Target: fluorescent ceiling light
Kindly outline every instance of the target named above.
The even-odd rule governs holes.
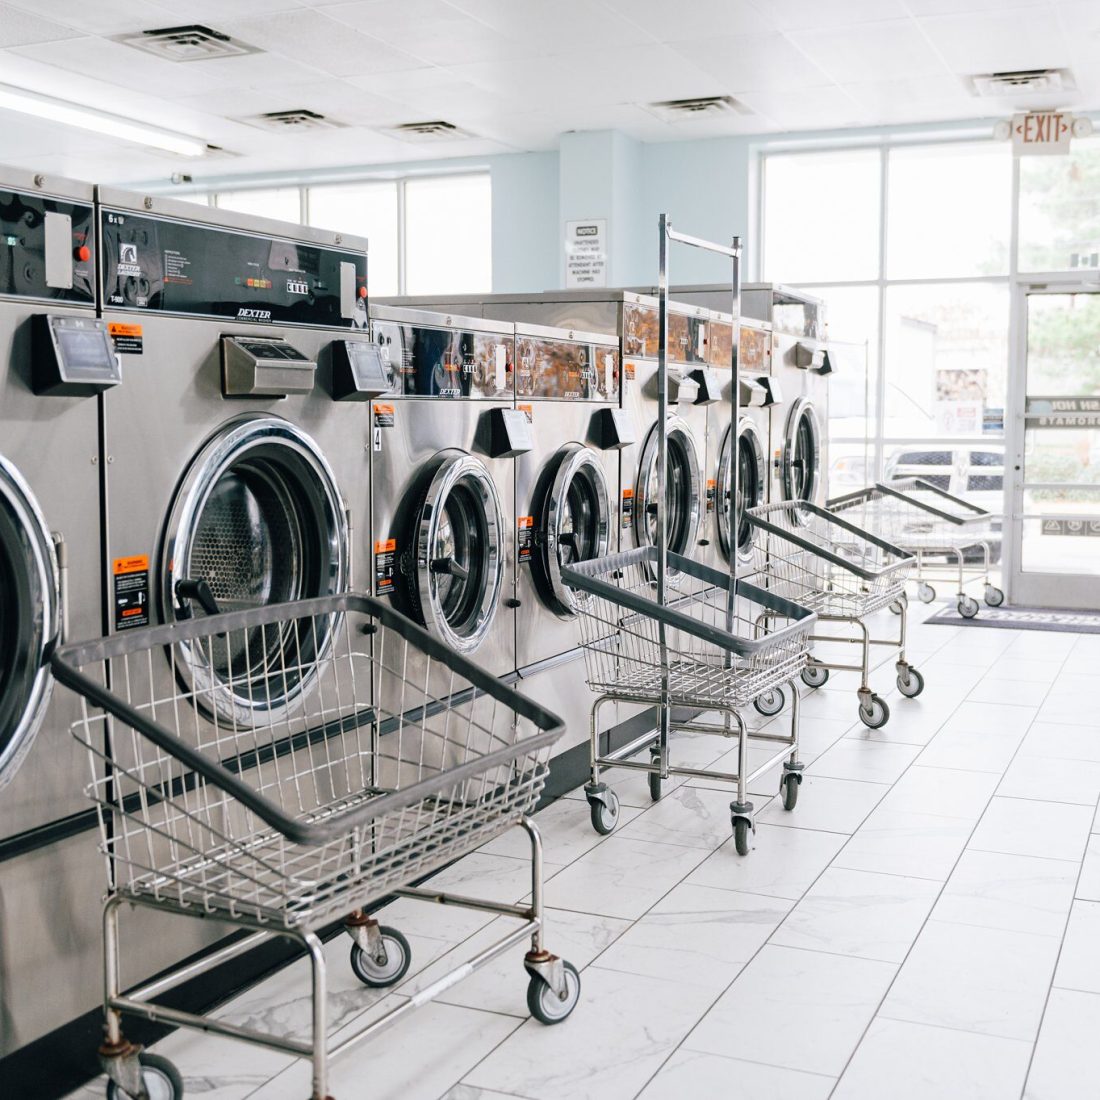
[[[207,143],[194,138],[134,122],[128,119],[7,85],[0,85],[0,109],[6,109],[188,157],[202,157],[207,151]]]

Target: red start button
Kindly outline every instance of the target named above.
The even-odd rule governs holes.
[[[367,289],[365,286],[359,288],[359,298],[367,298]]]
[[[82,245],[75,250],[75,257],[78,261],[87,262],[91,257],[91,249],[86,245]]]

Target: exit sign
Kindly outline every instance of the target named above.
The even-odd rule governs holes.
[[[1005,138],[1011,136],[1014,153],[1018,155],[1057,155],[1070,153],[1071,138],[1088,136],[1092,129],[1091,122],[1086,118],[1075,118],[1071,113],[1062,111],[1038,111],[1014,115],[1009,124],[1001,123],[998,128]]]

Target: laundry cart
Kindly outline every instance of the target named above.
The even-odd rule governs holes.
[[[873,531],[915,555],[918,599],[929,604],[937,597],[931,580],[953,581],[957,584],[956,607],[962,617],[972,619],[979,613],[979,602],[966,592],[967,586],[980,581],[986,606],[997,607],[1004,603],[1004,591],[993,584],[989,573],[992,562],[1000,558],[1002,536],[999,517],[918,477],[886,481],[829,501],[829,509],[837,514],[842,514],[860,526]]]
[[[73,730],[88,752],[110,883],[104,914],[106,1040],[100,1051],[110,1096],[178,1100],[183,1086],[172,1064],[127,1042],[120,1027],[122,1013],[226,1035],[313,1061],[312,1100],[329,1097],[328,1058],[391,1025],[477,967],[529,937],[527,1007],[544,1024],[567,1018],[580,996],[578,971],[543,946],[542,853],[538,831],[528,816],[544,787],[551,745],[563,730],[557,717],[517,694],[380,601],[352,594],[194,618],[63,648],[51,660],[56,678],[84,697],[84,711]],[[465,907],[518,919],[518,926],[463,965],[348,1037],[329,1041],[323,932],[343,927],[351,939],[351,968],[366,987],[383,988],[397,984],[411,965],[408,940],[369,915],[371,905],[391,895]],[[312,1030],[306,1038],[270,1034],[217,1017],[195,1015],[163,1004],[161,994],[275,935],[302,947],[312,966]],[[248,929],[252,934],[123,995],[120,985],[120,907],[125,903],[196,919],[212,919]],[[416,884],[447,863],[518,824],[531,841],[531,901],[517,904],[459,896]],[[208,675],[193,677],[186,659],[200,653]],[[178,690],[165,692],[160,666],[168,661]],[[288,684],[295,687],[295,706],[285,705]],[[380,698],[399,701],[395,709],[383,709]],[[102,686],[109,665],[112,689]]]
[[[745,514],[753,532],[753,560],[745,573],[755,584],[816,612],[819,622],[851,628],[846,634],[814,633],[813,642],[859,645],[859,664],[841,663],[826,659],[815,649],[800,677],[811,688],[825,685],[832,670],[856,671],[861,677],[857,694],[859,718],[870,728],[881,728],[890,718],[888,703],[870,688],[872,646],[886,646],[896,651],[896,684],[902,696],[917,697],[924,689],[923,675],[906,660],[905,649],[907,625],[905,586],[914,564],[913,556],[886,540],[812,503],[791,501],[752,508]],[[894,603],[901,615],[897,635],[886,638],[872,636],[867,618]],[[777,714],[785,704],[780,689],[756,698],[754,705],[764,714]]]
[[[795,808],[803,765],[798,760],[798,699],[792,682],[806,668],[816,614],[784,597],[686,557],[669,552],[666,563],[678,574],[677,588],[662,605],[657,595],[656,571],[659,548],[651,546],[574,564],[562,569],[563,579],[574,590],[588,683],[597,696],[591,710],[591,780],[585,789],[594,829],[603,834],[613,831],[619,816],[619,798],[601,779],[601,769],[624,768],[648,772],[651,797],[659,800],[662,780],[678,775],[724,781],[736,786],[736,800],[730,806],[737,853],[748,854],[750,832],[755,830],[752,804],[747,798],[748,784],[783,760],[781,790],[786,810]],[[738,770],[727,772],[672,765],[669,758],[670,730],[710,733],[737,740]],[[658,708],[658,726],[620,746],[602,749],[599,716],[604,705],[617,702],[647,704]],[[789,734],[763,730],[749,731],[740,711],[786,683],[794,695]],[[751,769],[748,756],[750,739],[781,748]],[[632,758],[649,747],[649,761]]]

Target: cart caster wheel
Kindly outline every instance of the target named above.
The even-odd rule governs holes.
[[[909,667],[906,673],[899,672],[897,678],[897,686],[899,693],[908,698],[915,698],[921,694],[926,686],[923,676],[917,669]]]
[[[789,772],[782,777],[781,784],[781,792],[783,800],[783,807],[786,812],[794,809],[797,803],[799,790],[802,779],[801,773]]]
[[[1005,597],[1004,591],[995,586],[987,585],[984,594],[984,600],[987,605],[992,608],[1000,607],[1004,603]]]
[[[745,856],[750,852],[750,836],[753,831],[751,821],[743,817],[734,817],[732,822],[736,851],[738,855]]]
[[[867,704],[860,703],[859,716],[865,725],[872,729],[878,729],[884,726],[890,718],[890,712],[885,700],[873,694]]]
[[[652,801],[656,802],[660,800],[662,796],[662,780],[660,775],[651,771],[648,776],[649,793]]]
[[[182,1100],[184,1093],[183,1081],[176,1067],[167,1059],[155,1054],[142,1052],[139,1056],[142,1072],[142,1080],[147,1100]],[[134,1100],[131,1095],[113,1081],[108,1082],[106,1092],[107,1100]]]
[[[592,826],[596,832],[602,835],[608,835],[613,831],[617,824],[619,817],[620,806],[618,798],[610,788],[603,790],[601,798],[590,795],[589,800]]]
[[[545,1025],[552,1025],[564,1021],[572,1012],[579,1001],[580,989],[580,978],[577,970],[570,962],[562,961],[566,989],[564,999],[554,992],[548,982],[542,976],[531,974],[527,992],[527,1005],[532,1016]]]
[[[971,597],[965,596],[959,598],[957,605],[957,609],[960,615],[966,619],[972,619],[976,617],[979,611],[979,605],[977,601]]]
[[[889,611],[895,615],[900,615],[902,611],[902,604],[900,600],[894,600],[888,605]]]
[[[920,601],[927,604],[933,602],[936,597],[936,591],[929,583],[922,582],[918,585],[917,594]]]
[[[403,934],[390,927],[379,926],[386,958],[380,962],[357,944],[352,945],[350,957],[351,968],[358,979],[366,986],[372,988],[384,988],[394,985],[404,977],[411,965],[411,948]]]
[[[760,695],[754,701],[754,707],[762,716],[771,717],[781,712],[785,704],[785,695],[781,689],[775,688]]]
[[[816,688],[824,686],[828,681],[830,677],[830,669],[816,665],[808,665],[801,673],[801,679],[808,686],[812,688]]]

